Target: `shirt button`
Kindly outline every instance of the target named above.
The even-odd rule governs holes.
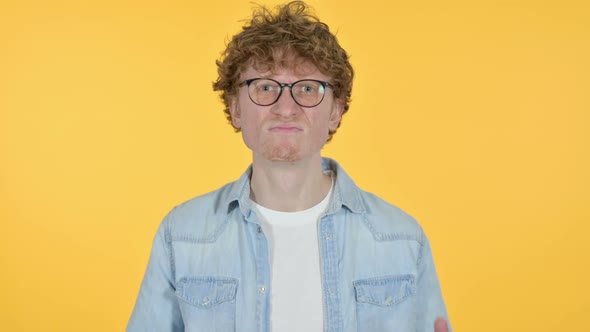
[[[257,228],[257,232],[260,233],[262,233],[262,229],[261,226],[258,226]]]
[[[328,295],[333,295],[334,292],[332,288],[328,288],[327,291]]]
[[[202,300],[203,305],[208,305],[210,301],[211,300],[207,297],[204,297]]]
[[[393,300],[391,296],[387,296],[385,299],[385,303],[389,305],[390,304],[394,301]]]
[[[265,286],[261,286],[259,289],[261,293],[265,293],[266,289],[266,287]]]

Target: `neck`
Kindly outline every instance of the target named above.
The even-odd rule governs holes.
[[[322,172],[321,158],[319,154],[317,156],[308,160],[292,162],[280,161],[270,161],[255,157],[254,155],[252,173],[250,182],[251,186],[251,199],[260,205],[273,210],[288,212],[300,211],[310,208],[317,204],[326,196],[330,189],[332,184],[330,176]]]

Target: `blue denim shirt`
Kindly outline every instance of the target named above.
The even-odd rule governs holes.
[[[193,199],[176,207],[165,217],[156,234],[147,268],[132,315],[126,331],[254,331],[265,332],[270,330],[271,273],[268,242],[260,226],[250,198],[250,167],[238,181],[226,185],[218,190]],[[409,331],[432,332],[436,317],[447,317],[429,243],[422,229],[412,217],[374,195],[361,190],[335,161],[323,158],[323,168],[332,170],[336,177],[332,199],[318,223],[318,230],[324,312],[324,331]],[[293,287],[306,287],[294,281]]]

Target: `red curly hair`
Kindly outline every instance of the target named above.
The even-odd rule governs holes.
[[[221,91],[221,97],[225,105],[224,113],[231,124],[230,101],[238,94],[238,86],[241,73],[250,65],[258,69],[292,68],[294,59],[311,62],[319,71],[331,78],[330,82],[333,86],[334,97],[343,102],[343,114],[348,111],[352,89],[352,84],[354,73],[347,53],[339,44],[335,35],[329,31],[329,27],[315,16],[309,12],[309,7],[302,1],[294,1],[286,4],[277,6],[275,13],[262,5],[255,10],[250,21],[231,39],[221,57],[216,63],[218,68],[218,78],[213,84],[214,91]],[[328,141],[332,139],[334,131],[329,134]]]

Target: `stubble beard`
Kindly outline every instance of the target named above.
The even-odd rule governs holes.
[[[285,141],[275,143],[269,142],[269,144],[264,146],[263,155],[266,159],[273,161],[288,161],[290,162],[298,160],[301,158],[301,150],[297,143],[291,142],[283,142]]]

